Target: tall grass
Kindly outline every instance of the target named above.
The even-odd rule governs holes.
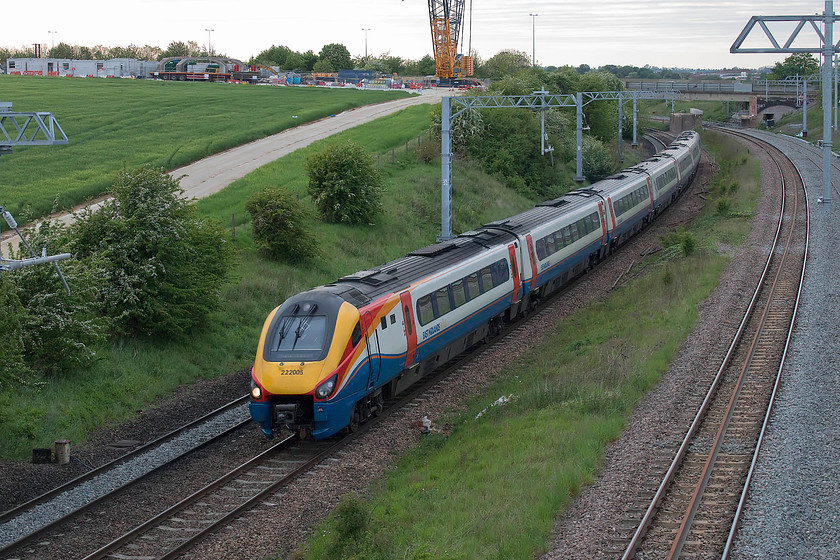
[[[563,321],[544,343],[524,357],[464,407],[435,420],[435,424],[452,426],[450,433],[425,436],[418,448],[403,456],[383,480],[374,483],[352,514],[369,519],[364,529],[349,542],[341,532],[342,509],[318,526],[309,542],[291,555],[296,558],[393,560],[400,559],[530,559],[542,555],[548,548],[555,519],[582,487],[593,480],[607,444],[619,436],[633,407],[658,381],[696,321],[696,306],[713,291],[729,258],[715,249],[721,239],[744,238],[751,226],[741,216],[719,215],[711,204],[683,235],[698,239],[694,251],[668,251],[668,257],[648,257],[645,274],[615,291],[605,300],[580,311]],[[747,209],[755,202],[761,179],[751,157],[743,158],[739,146],[712,134],[704,134],[705,149],[736,159],[733,165],[724,165],[714,181],[731,185],[737,176],[738,189],[729,193],[735,207]],[[501,395],[513,395],[506,406],[487,407]]]
[[[0,75],[0,100],[13,103],[13,111],[51,111],[69,138],[69,144],[62,146],[15,148],[13,154],[0,160],[0,204],[19,216],[42,216],[57,208],[67,208],[102,194],[119,171],[149,164],[169,170],[238,145],[357,106],[389,100],[406,95],[402,92],[290,87],[284,88],[229,84],[17,76]]]

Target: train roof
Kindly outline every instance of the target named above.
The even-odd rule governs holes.
[[[374,268],[347,275],[329,284],[315,289],[336,294],[355,306],[360,307],[386,294],[402,291],[414,283],[439,271],[469,259],[489,248],[507,244],[553,218],[590,204],[596,194],[588,189],[580,189],[555,199],[547,201],[513,216],[489,223],[473,231],[464,232],[451,240],[430,245],[413,251],[404,256]]]
[[[626,169],[586,188],[574,190],[560,197],[543,202],[532,208],[505,219],[488,223],[474,231],[465,232],[450,240],[430,245],[413,251],[404,256],[377,267],[347,275],[329,284],[313,289],[335,294],[357,307],[361,307],[387,294],[402,291],[421,279],[475,256],[489,248],[503,246],[555,217],[589,207],[595,201],[600,200],[601,194],[614,190],[665,161],[674,161],[672,156],[661,153],[633,167]],[[684,133],[676,140],[690,140],[692,136]]]
[[[430,245],[413,251],[404,256],[372,269],[357,272],[340,278],[332,283],[315,289],[329,292],[338,295],[358,308],[386,294],[402,291],[414,283],[438,271],[467,260],[491,247],[502,245],[513,240],[513,235],[502,230],[481,230],[466,232],[451,240]]]

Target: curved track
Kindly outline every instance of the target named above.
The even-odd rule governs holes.
[[[784,194],[776,236],[760,282],[727,354],[689,430],[664,478],[655,491],[625,550],[623,558],[725,558],[738,524],[741,508],[774,399],[792,330],[804,273],[808,241],[808,211],[802,180],[794,165],[782,152],[751,137],[744,137],[773,156],[783,181]]]

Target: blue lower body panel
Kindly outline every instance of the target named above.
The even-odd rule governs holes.
[[[267,401],[257,402],[251,401],[249,404],[249,409],[252,420],[260,425],[262,432],[269,438],[273,437],[273,432],[274,408],[271,402]]]

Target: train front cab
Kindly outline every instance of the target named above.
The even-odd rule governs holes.
[[[285,426],[292,430],[318,438],[327,437],[347,425],[355,402],[355,396],[339,390],[348,384],[353,365],[367,354],[361,331],[359,310],[336,295],[312,290],[292,297],[271,313],[264,323],[252,372],[252,387],[249,408],[252,419],[259,424],[264,434],[270,438],[278,426]]]

